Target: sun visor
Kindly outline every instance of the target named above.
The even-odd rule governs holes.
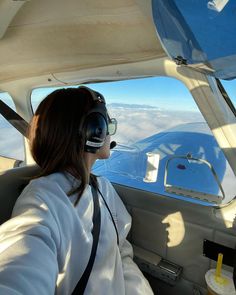
[[[236,40],[235,36],[236,28],[236,1],[232,0],[216,0],[210,1],[188,0],[152,0],[153,19],[156,27],[157,33],[167,54],[179,64],[184,64],[189,65],[203,72],[214,76],[221,79],[232,79],[236,77]]]

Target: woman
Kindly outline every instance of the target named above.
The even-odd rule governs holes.
[[[131,226],[131,219],[123,204],[108,180],[91,175],[90,171],[95,160],[108,158],[110,154],[110,135],[115,132],[116,122],[110,119],[107,113],[104,99],[102,95],[86,87],[80,87],[57,90],[46,97],[39,106],[32,120],[29,135],[32,156],[41,169],[40,175],[29,183],[16,202],[11,219],[0,227],[0,294],[60,294],[64,295],[71,294],[153,294],[148,283],[132,259],[132,248],[126,238]]]

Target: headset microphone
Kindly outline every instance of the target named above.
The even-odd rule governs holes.
[[[114,141],[112,141],[110,144],[110,149],[112,149],[118,144]]]

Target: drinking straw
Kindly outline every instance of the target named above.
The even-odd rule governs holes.
[[[216,269],[216,273],[215,273],[217,277],[221,277],[221,271],[223,258],[223,254],[221,253],[219,253],[218,256]]]

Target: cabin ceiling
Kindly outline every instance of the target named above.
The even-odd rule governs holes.
[[[0,83],[30,77],[76,70],[94,68],[101,66],[119,64],[152,59],[166,56],[157,37],[151,14],[151,1],[135,0],[64,0],[31,0],[25,2],[19,9],[8,25],[5,32],[0,40]],[[8,1],[8,9],[10,5],[15,5],[18,1]],[[0,6],[7,0],[0,0]]]

